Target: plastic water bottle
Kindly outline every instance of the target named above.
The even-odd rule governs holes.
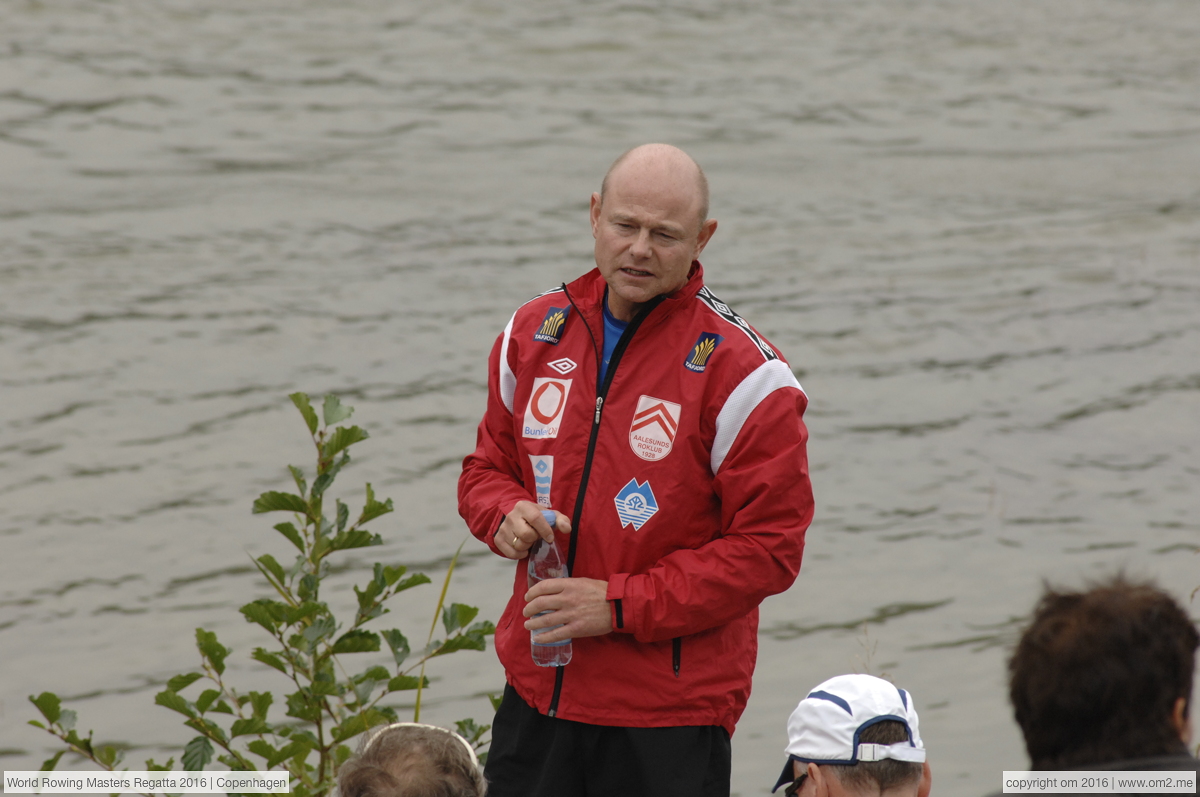
[[[547,579],[568,577],[566,562],[556,542],[549,542],[539,539],[530,552],[527,568],[529,586]],[[531,650],[534,664],[544,667],[560,667],[569,663],[572,657],[572,644],[570,639],[558,642],[544,644],[538,643],[537,636],[561,627],[558,625],[531,631]],[[553,529],[556,522],[555,512],[543,510],[543,516]],[[535,616],[541,616],[551,612],[545,611]]]

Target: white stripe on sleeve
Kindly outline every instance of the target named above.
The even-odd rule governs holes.
[[[516,377],[508,363],[508,349],[516,313],[515,312],[504,329],[499,362],[499,382],[502,401],[511,414],[513,410],[513,404],[516,385]]]
[[[779,358],[765,362],[748,375],[728,397],[715,422],[716,431],[711,452],[711,470],[715,476],[738,436],[745,422],[765,397],[776,390],[787,387],[794,387],[803,390],[788,365]]]

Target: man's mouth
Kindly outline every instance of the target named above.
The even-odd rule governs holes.
[[[649,277],[654,275],[650,272],[628,267],[623,267],[621,271],[632,276],[639,277]]]

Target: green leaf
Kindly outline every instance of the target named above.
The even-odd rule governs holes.
[[[499,709],[503,699],[502,694],[497,694],[489,693],[487,696],[492,706],[494,711],[499,711]]]
[[[337,527],[339,532],[344,531],[349,518],[349,507],[340,500],[336,500],[337,514]]]
[[[466,627],[478,613],[478,608],[458,603],[454,603],[443,610],[443,623],[446,630],[447,634],[453,633],[456,629]]]
[[[337,629],[336,621],[330,617],[321,617],[316,620],[307,628],[302,633],[303,638],[308,642],[308,646],[310,653],[323,640],[335,633]]]
[[[245,605],[239,610],[245,617],[248,622],[253,622],[258,624],[271,633],[275,633],[277,626],[276,621],[268,607],[263,605],[261,601],[255,601]]]
[[[382,545],[383,541],[380,535],[371,533],[364,530],[355,530],[347,532],[339,532],[332,540],[330,546],[331,550],[341,550]]]
[[[220,744],[226,744],[228,739],[224,730],[214,722],[203,717],[198,717],[187,720],[184,724],[204,734],[210,738],[214,739]]]
[[[401,665],[410,654],[410,647],[408,642],[404,635],[397,629],[386,630],[380,633],[388,645],[392,652],[397,666]]]
[[[267,768],[274,766],[271,761],[279,752],[277,749],[263,739],[257,739],[247,743],[247,749],[251,752],[263,758],[267,761]]]
[[[352,407],[342,405],[339,399],[333,394],[325,396],[323,404],[323,414],[326,427],[333,426],[350,417],[354,410]]]
[[[375,580],[371,580],[361,591],[356,585],[353,590],[357,596],[360,612],[364,612],[370,608],[374,603],[380,591],[380,587]]]
[[[334,751],[335,765],[339,769],[353,754],[353,752],[349,746],[338,744]]]
[[[61,758],[67,751],[65,750],[60,750],[50,758],[43,762],[40,771],[53,771]]]
[[[330,458],[353,445],[370,437],[366,431],[357,426],[339,427],[329,437],[321,448],[321,455],[325,458]],[[314,492],[316,489],[316,483],[314,483]]]
[[[285,674],[288,672],[286,665],[279,657],[267,651],[266,649],[260,647],[255,649],[252,654],[252,658]]]
[[[280,749],[277,754],[267,761],[268,768],[274,768],[284,761],[301,754],[307,754],[310,750],[315,749],[315,745],[310,745],[305,741],[293,741]]]
[[[317,722],[321,715],[321,705],[319,700],[307,694],[303,691],[298,691],[287,696],[287,716],[313,723]]]
[[[473,747],[477,747],[484,733],[491,728],[491,725],[478,725],[473,718],[469,718],[461,720],[455,722],[458,733]]]
[[[60,714],[58,724],[65,730],[69,731],[73,729],[77,720],[77,716],[75,711],[63,709]]]
[[[250,691],[250,701],[252,706],[253,716],[265,720],[270,706],[275,698],[271,692],[261,692]]]
[[[380,650],[380,640],[378,635],[372,632],[361,629],[355,629],[347,632],[337,639],[332,648],[332,652],[336,654],[362,652],[374,652]]]
[[[188,673],[178,675],[170,679],[167,683],[167,688],[172,691],[177,692],[181,691],[188,686],[204,676],[200,673]]]
[[[348,719],[339,726],[334,728],[332,734],[335,742],[340,742],[359,734],[371,727],[386,721],[386,717],[376,710],[370,709]]]
[[[201,628],[196,628],[196,635],[197,646],[202,656],[208,660],[218,675],[223,674],[225,668],[224,661],[231,651],[219,643],[215,633],[206,631]]]
[[[389,692],[404,691],[416,689],[422,686],[422,679],[414,676],[403,675],[399,675],[389,680],[388,685]],[[424,685],[428,686],[428,680],[424,679]]]
[[[302,470],[294,466],[289,465],[288,467],[292,475],[301,496],[305,495],[307,491],[307,484],[303,474]]]
[[[213,748],[208,738],[204,736],[194,737],[186,746],[182,758],[183,769],[187,771],[201,771],[213,759]]]
[[[311,574],[307,574],[300,579],[297,589],[297,593],[302,601],[307,601],[316,595],[319,585],[319,581]],[[318,547],[326,541],[323,539],[318,541]]]
[[[124,754],[112,746],[106,746],[99,749],[95,753],[95,757],[99,763],[109,769],[113,769],[120,762]]]
[[[29,699],[39,710],[49,723],[53,724],[58,721],[61,711],[61,705],[59,697],[55,694],[50,692],[43,692],[35,698],[31,695]]]
[[[328,608],[324,603],[311,601],[305,601],[298,606],[293,608],[289,606],[286,610],[286,622],[288,626],[295,625],[308,618],[321,614],[328,614]]]
[[[362,512],[357,522],[359,526],[382,515],[393,511],[393,504],[390,498],[383,502],[376,501],[372,485],[367,482],[366,489],[366,501]]]
[[[326,489],[333,483],[336,473],[327,472],[319,475],[314,482],[312,492],[312,496],[314,500],[322,497]]]
[[[210,710],[215,713],[221,713],[233,715],[235,713],[231,706],[226,701],[222,700]]]
[[[278,531],[290,541],[299,550],[304,553],[304,542],[301,534],[291,522],[284,522],[274,526],[274,529]]]
[[[281,565],[269,554],[264,554],[255,561],[265,576],[268,573],[275,578],[277,583],[281,585],[285,583],[286,575]]]
[[[207,689],[197,699],[195,705],[196,709],[201,713],[205,713],[221,695],[220,691],[216,689]]]
[[[317,415],[311,406],[309,398],[305,393],[298,392],[290,395],[289,397],[297,408],[301,413],[311,434],[315,434],[319,425]]]
[[[425,654],[431,658],[446,655],[457,651],[466,649],[482,651],[486,651],[486,641],[481,635],[470,633],[464,633],[449,638],[443,642],[435,642],[426,647]]]
[[[193,705],[173,691],[165,690],[157,694],[155,698],[155,703],[192,718],[196,717],[196,711]]]
[[[467,629],[467,633],[471,634],[486,635],[494,635],[496,631],[495,625],[490,621],[484,621],[476,622]]]
[[[258,717],[254,717],[237,720],[233,723],[230,730],[230,737],[235,738],[239,736],[250,735],[259,735],[269,731],[269,726],[264,720]]]
[[[387,681],[391,676],[388,670],[381,666],[376,665],[353,677],[352,681],[356,683],[364,682],[369,680],[378,681]]]
[[[274,511],[289,511],[307,515],[309,507],[306,501],[298,495],[276,491],[268,491],[261,494],[255,501],[252,508],[252,513],[257,514]]]
[[[153,758],[147,759],[145,763],[146,771],[172,771],[174,760],[172,756],[165,764],[157,764]]]
[[[423,573],[416,573],[411,576],[397,583],[394,588],[394,593],[398,593],[419,585],[431,583],[431,579]]]

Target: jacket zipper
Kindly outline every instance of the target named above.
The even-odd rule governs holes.
[[[568,545],[567,572],[573,574],[580,519],[598,436],[604,401],[619,363],[633,336],[644,320],[666,297],[659,296],[649,302],[645,308],[630,321],[615,348],[603,381],[598,378],[603,355],[603,346],[597,343],[596,337],[590,326],[583,322],[592,340],[597,362],[598,390],[594,416],[576,500],[572,515],[572,531]],[[555,684],[547,716],[555,718],[561,692],[565,667],[557,667]],[[562,290],[582,320],[583,315],[569,293],[564,282]],[[606,301],[607,293],[602,301]]]
[[[677,637],[673,639],[672,646],[672,662],[674,673],[677,679],[679,677],[681,662],[682,637]]]

